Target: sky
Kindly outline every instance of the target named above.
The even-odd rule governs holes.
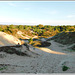
[[[40,24],[47,25],[75,25],[75,1],[0,1],[0,24],[12,24],[27,25],[36,25]]]

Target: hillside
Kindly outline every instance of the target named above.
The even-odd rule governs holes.
[[[75,43],[75,32],[63,32],[61,33],[60,33],[54,36],[52,39],[55,40],[55,41],[65,45],[66,44],[71,44]]]
[[[47,39],[47,41],[51,40],[55,40],[54,41],[64,45],[66,45],[66,47],[70,50],[74,50],[75,52],[75,32],[64,32],[60,33],[56,35],[49,39]]]
[[[61,45],[60,47],[60,44],[53,41],[49,41],[51,42],[51,46],[50,46],[47,48],[40,48],[42,47],[38,48],[35,48],[29,45],[28,47],[28,45],[14,46],[10,46],[0,47],[0,52],[1,50],[0,55],[0,73],[75,73],[75,59],[74,61],[75,52],[70,52],[72,53],[63,50],[63,46]],[[66,66],[70,68],[66,70],[65,71],[61,70],[63,69],[63,66]],[[64,48],[66,48],[65,45]],[[22,52],[19,52],[20,51]]]
[[[7,34],[4,32],[0,32],[0,46],[6,46],[17,45],[18,43],[21,44],[21,41],[15,37],[11,35]]]
[[[63,43],[58,43],[54,41],[56,39],[55,36],[52,38],[50,38],[47,40],[51,39],[53,40],[47,41],[51,44],[47,47],[34,47],[29,44],[27,44],[17,45],[18,41],[20,44],[19,40],[15,42],[15,39],[18,39],[13,36],[8,34],[7,34],[3,32],[0,32],[1,40],[0,38],[1,43],[0,44],[4,47],[0,47],[0,73],[75,73],[75,60],[73,59],[75,59],[74,55],[75,57],[75,52],[69,52],[68,50],[68,45],[67,44],[63,45],[61,44]],[[72,47],[73,47],[74,42],[72,40],[73,40],[75,39],[71,37],[70,45],[69,46]],[[66,37],[63,40],[68,37],[69,34],[65,34]],[[74,33],[73,34],[71,31],[70,36],[73,36]],[[63,68],[64,66],[68,68],[66,70]],[[64,50],[67,49],[67,51]],[[64,33],[59,33],[62,34]],[[58,36],[57,39],[59,38]],[[4,45],[1,44],[3,43]],[[68,40],[67,38],[66,40]]]
[[[48,38],[53,36],[59,33],[69,31],[67,32],[75,31],[75,25],[71,26],[72,25],[68,25],[64,26],[66,25],[60,26],[54,26],[48,25],[44,25],[38,24],[40,25],[31,25],[33,26],[29,25],[0,25],[0,31],[10,34],[18,38],[24,39],[37,38],[41,37]]]
[[[38,38],[38,36],[34,35],[30,35],[30,36],[25,33],[21,31],[17,31],[16,36],[17,34],[17,38],[26,39],[34,38]]]

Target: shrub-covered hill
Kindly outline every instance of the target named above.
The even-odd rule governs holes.
[[[72,25],[65,25],[61,26],[57,25],[59,26],[44,25],[41,24],[37,25],[31,25],[33,26],[29,25],[16,25],[10,24],[12,25],[0,25],[0,31],[2,32],[6,32],[4,33],[10,34],[18,38],[24,39],[37,38],[41,37],[46,38],[51,37],[59,33],[69,31],[75,31],[75,25],[71,26]]]
[[[63,32],[61,33],[60,33],[54,36],[52,39],[53,40],[59,43],[66,45],[67,44],[71,44],[75,43],[75,32]]]

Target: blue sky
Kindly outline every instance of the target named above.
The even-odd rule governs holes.
[[[52,1],[54,2],[50,1],[0,1],[0,24],[19,24],[32,25],[36,25],[40,24],[47,25],[75,25],[75,1]]]

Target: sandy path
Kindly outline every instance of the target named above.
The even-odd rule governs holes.
[[[66,53],[59,52],[53,51],[47,48],[38,48],[46,52],[54,54],[66,55]]]
[[[7,70],[4,70],[4,72],[8,72],[15,73],[13,72],[20,73],[67,73],[65,72],[69,73],[73,72],[71,73],[75,72],[75,59],[74,61],[75,57],[71,54],[73,53],[69,53],[65,51],[62,50],[66,47],[65,46],[61,47],[60,44],[53,41],[51,41],[51,46],[47,48],[38,48],[40,49],[36,48],[35,47],[35,51],[32,46],[32,48],[29,48],[34,52],[39,54],[39,56],[37,57],[32,58],[34,57],[32,57],[18,56],[14,54],[10,55],[9,53],[7,56],[7,53],[5,58],[0,58],[0,63],[9,64],[11,64],[11,66],[8,66]],[[62,67],[61,64],[65,63],[63,62],[67,62],[67,65],[72,69],[70,69],[66,71],[62,71]],[[12,65],[17,65],[17,67],[15,66]]]
[[[47,47],[49,49],[53,51],[60,52],[61,52],[67,55],[75,55],[75,52],[69,52],[69,50],[67,48],[71,46],[63,45],[52,40],[51,42],[50,40],[51,46]]]
[[[65,49],[69,48],[65,45],[60,44],[56,42],[53,41],[53,40],[49,42],[52,44],[50,46],[45,48],[46,47],[36,47],[39,49],[45,52],[53,54],[66,55],[74,55],[75,53],[75,52],[73,52],[65,51]]]

